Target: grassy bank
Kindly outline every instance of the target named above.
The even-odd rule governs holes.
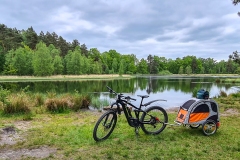
[[[132,78],[132,76],[131,75],[127,75],[109,74],[104,74],[100,75],[64,75],[48,76],[44,77],[28,76],[0,76],[0,82],[9,81],[62,81],[79,80],[84,80],[89,79],[96,80],[101,79],[99,80],[106,79],[113,79]]]
[[[102,112],[91,111],[84,109],[76,111],[78,112],[52,113],[46,112],[37,114],[29,120],[23,120],[25,115],[1,115],[0,120],[0,128],[11,128],[14,134],[10,133],[9,137],[17,143],[0,145],[0,156],[16,154],[24,159],[39,159],[43,158],[48,159],[127,159],[201,159],[240,159],[240,137],[239,132],[240,128],[239,123],[240,119],[239,115],[240,111],[240,94],[234,94],[226,97],[220,97],[216,99],[220,107],[220,119],[221,125],[218,131],[213,135],[208,137],[203,135],[201,128],[196,129],[192,129],[181,126],[168,126],[163,132],[156,136],[146,135],[140,129],[140,135],[136,136],[133,128],[129,127],[124,116],[125,115],[118,116],[118,120],[117,125],[111,136],[103,142],[97,143],[93,140],[92,135],[93,128],[97,120]],[[173,123],[176,117],[176,112],[168,111],[169,123]],[[43,157],[36,157],[35,152],[39,148],[42,153],[49,152]],[[27,155],[22,154],[23,149]]]

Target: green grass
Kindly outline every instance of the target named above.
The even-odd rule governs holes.
[[[239,84],[240,82],[240,78],[235,78],[237,79],[226,79],[222,80],[222,82],[227,83],[235,83]]]
[[[119,116],[116,127],[111,136],[106,140],[102,142],[95,142],[92,137],[92,133],[94,125],[101,113],[97,112],[82,111],[65,114],[43,114],[35,116],[31,121],[31,128],[23,133],[23,141],[11,146],[2,146],[0,149],[6,149],[37,148],[41,146],[49,146],[57,149],[57,153],[49,157],[48,159],[76,159],[158,159],[240,159],[240,137],[239,132],[240,128],[239,124],[240,118],[239,116],[235,116],[221,117],[221,125],[218,131],[213,135],[208,137],[203,135],[201,128],[197,129],[192,129],[181,126],[167,127],[163,132],[156,136],[144,134],[140,129],[140,135],[136,136],[133,128],[129,127],[123,115]],[[13,125],[16,120],[21,119],[21,117],[1,117],[0,119],[3,124]],[[172,113],[169,116],[169,122],[173,123],[176,115]]]
[[[31,115],[25,114],[0,114],[0,128],[11,126],[16,128],[21,138],[19,142],[13,145],[0,145],[0,150],[9,150],[30,149],[39,148],[43,146],[57,149],[56,153],[50,155],[47,159],[119,159],[148,159],[152,160],[163,159],[175,159],[179,160],[188,159],[240,159],[240,136],[239,132],[240,128],[239,122],[240,116],[232,114],[227,116],[220,116],[220,128],[213,136],[204,136],[201,127],[197,129],[193,129],[180,126],[167,126],[165,130],[158,135],[146,135],[140,128],[139,136],[135,136],[134,128],[129,127],[123,114],[118,117],[117,125],[110,137],[106,140],[102,142],[95,142],[92,136],[93,129],[96,122],[102,113],[97,111],[81,110],[75,111],[71,110],[61,113],[53,113],[44,111],[40,112],[42,106],[38,106],[38,111]],[[215,98],[220,108],[220,113],[224,113],[231,108],[233,113],[240,112],[240,93],[237,93],[229,95]],[[169,119],[169,123],[173,123],[176,117],[176,113],[168,113]],[[40,95],[32,95],[39,98],[38,102],[34,103],[42,105],[44,97]],[[19,123],[22,123],[25,129],[21,129]],[[29,157],[25,159],[37,159]]]

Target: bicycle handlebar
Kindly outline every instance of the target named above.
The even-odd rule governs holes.
[[[119,99],[123,98],[127,100],[132,100],[136,101],[136,99],[132,98],[129,96],[124,96],[123,94],[119,93],[118,93],[108,86],[107,87],[110,93],[113,93],[117,95]]]

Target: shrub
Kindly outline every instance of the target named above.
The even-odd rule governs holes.
[[[220,79],[216,79],[215,81],[216,83],[220,83]]]

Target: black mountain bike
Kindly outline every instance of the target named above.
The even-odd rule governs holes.
[[[101,141],[106,139],[110,136],[114,129],[116,125],[117,121],[117,114],[121,114],[121,111],[123,111],[128,123],[130,126],[135,128],[135,133],[138,134],[139,128],[143,128],[141,129],[147,134],[154,134],[154,135],[158,134],[164,130],[167,124],[168,120],[168,116],[166,112],[162,107],[158,106],[148,106],[154,102],[159,101],[167,101],[165,100],[159,99],[148,102],[149,103],[142,104],[144,98],[148,98],[150,96],[146,95],[139,95],[137,96],[141,97],[141,102],[138,108],[135,105],[131,104],[130,100],[132,100],[136,101],[136,99],[124,95],[116,92],[114,90],[107,86],[108,89],[110,93],[112,93],[116,95],[116,100],[117,101],[112,104],[111,103],[111,108],[100,117],[95,125],[93,132],[93,137],[95,141]],[[129,106],[133,107],[133,111],[132,112]],[[142,107],[147,107],[144,111]],[[116,105],[116,108],[112,107]]]

